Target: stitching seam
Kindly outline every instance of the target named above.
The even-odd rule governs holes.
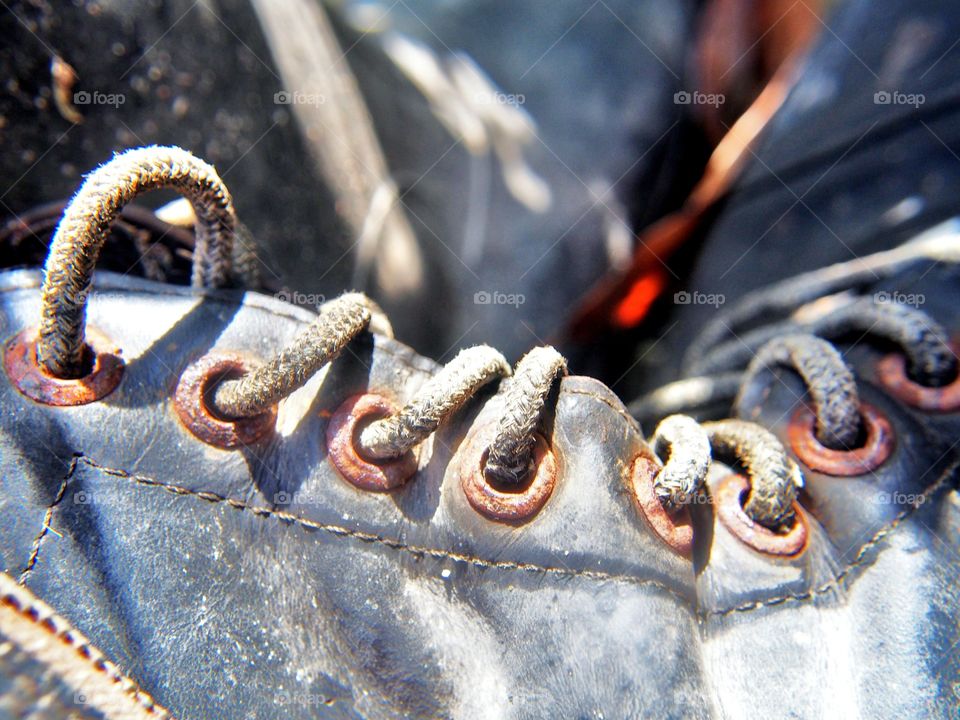
[[[77,467],[77,457],[73,457],[71,461],[67,472],[61,483],[56,495],[44,514],[43,524],[41,529],[32,544],[31,553],[26,564],[17,581],[19,585],[24,585],[37,562],[43,541],[48,533],[56,506],[60,503],[66,492],[67,486]]]
[[[394,550],[407,553],[414,556],[462,562],[484,569],[518,570],[528,572],[543,573],[567,577],[580,577],[604,581],[625,582],[638,585],[648,585],[673,595],[687,605],[689,600],[675,589],[657,580],[638,578],[634,576],[591,570],[579,570],[512,561],[498,560],[489,560],[466,554],[404,543],[397,539],[331,524],[321,523],[284,511],[255,505],[236,499],[205,491],[197,491],[151,478],[104,466],[85,456],[80,456],[78,460],[104,474],[132,481],[138,485],[158,488],[179,496],[190,496],[215,504],[223,503],[235,510],[246,511],[260,518],[274,517],[279,520],[314,530],[319,530],[338,537],[347,537],[368,543],[382,545]]]
[[[179,496],[191,496],[213,504],[223,503],[235,510],[246,511],[259,518],[271,517],[303,527],[386,547],[415,556],[462,562],[484,569],[513,570],[554,575],[562,577],[579,577],[603,581],[623,582],[641,586],[650,586],[674,596],[701,620],[795,602],[802,603],[824,594],[844,583],[854,570],[866,564],[869,552],[893,532],[933,495],[944,487],[960,464],[960,459],[948,466],[938,479],[928,486],[915,503],[907,507],[886,525],[881,528],[861,547],[854,560],[828,582],[802,593],[784,595],[744,604],[723,610],[707,611],[692,607],[689,599],[675,589],[657,580],[638,578],[634,576],[591,570],[580,570],[501,560],[489,560],[470,555],[421,546],[410,545],[396,539],[331,524],[316,522],[285,511],[255,505],[207,491],[197,491],[148,477],[101,465],[91,458],[80,455],[75,459],[107,475],[132,481],[137,485],[158,488]]]
[[[953,474],[960,465],[959,459],[947,467],[941,475],[911,504],[899,513],[886,525],[880,528],[860,549],[853,561],[845,567],[831,580],[819,586],[802,593],[788,595],[747,603],[724,610],[707,612],[705,616],[723,616],[755,610],[763,607],[810,600],[844,584],[853,571],[866,564],[867,555],[872,550],[950,481]]]
[[[34,601],[31,596],[22,597],[14,592],[4,592],[0,598],[0,603],[17,613],[24,619],[45,631],[68,647],[76,652],[78,656],[88,663],[92,669],[104,675],[116,685],[120,685],[120,691],[129,696],[148,713],[155,714],[162,718],[170,718],[169,712],[157,703],[132,680],[126,676],[79,632],[42,601]]]

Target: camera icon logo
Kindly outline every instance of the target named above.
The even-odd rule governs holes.
[[[674,94],[674,103],[680,105],[687,105],[691,104],[692,98],[691,94],[687,91],[679,91]]]
[[[87,695],[83,691],[79,691],[74,693],[73,700],[74,704],[79,705],[87,705],[88,701]]]
[[[288,105],[292,104],[293,100],[293,95],[289,91],[283,90],[274,94],[274,103],[280,105]]]
[[[687,305],[691,304],[692,298],[691,294],[686,291],[680,291],[674,294],[674,303],[678,305]]]
[[[73,94],[73,103],[76,105],[86,105],[90,104],[92,99],[91,94],[87,91],[79,91]]]
[[[874,94],[874,103],[880,105],[887,105],[891,104],[892,100],[892,96],[890,92],[886,91],[879,91]]]
[[[92,500],[92,496],[84,490],[81,490],[74,493],[73,497],[73,501],[75,505],[86,505],[90,504]]]
[[[474,304],[479,305],[487,305],[491,304],[492,300],[492,296],[490,292],[486,291],[479,291],[474,294]]]
[[[284,491],[280,491],[274,494],[274,505],[288,505],[292,503],[293,499],[290,493]]]

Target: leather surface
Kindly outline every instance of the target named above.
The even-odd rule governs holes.
[[[416,477],[404,488],[389,494],[363,493],[339,478],[325,454],[324,431],[330,415],[347,396],[369,389],[405,402],[438,367],[390,339],[361,337],[326,371],[280,405],[276,436],[244,451],[222,451],[201,444],[181,426],[169,404],[183,367],[207,351],[232,350],[263,360],[313,317],[310,313],[255,294],[191,291],[100,273],[91,299],[89,322],[121,344],[128,367],[120,387],[102,403],[74,408],[41,407],[4,382],[0,387],[1,555],[6,569],[72,621],[151,694],[180,717],[480,718],[605,717],[903,717],[951,717],[956,705],[960,524],[952,441],[862,382],[866,398],[889,414],[898,435],[894,455],[875,477],[836,479],[809,473],[803,503],[811,509],[809,548],[797,559],[775,560],[747,549],[712,520],[711,506],[699,506],[694,562],[681,558],[658,541],[633,505],[624,480],[634,457],[648,451],[639,430],[611,391],[592,379],[564,379],[548,435],[560,465],[557,489],[538,516],[520,527],[491,523],[472,510],[454,478],[460,448],[473,427],[501,414],[501,398],[488,390],[425,444]],[[36,321],[38,274],[19,270],[0,278],[0,315],[7,338]],[[757,420],[777,431],[800,392],[788,375],[757,403]],[[877,502],[878,491],[929,494],[916,511]],[[725,473],[716,463],[713,482]]]
[[[811,518],[812,543],[800,560],[770,562],[743,548],[718,522],[698,574],[699,600],[705,611],[705,662],[716,683],[718,701],[726,716],[781,716],[788,706],[792,717],[956,717],[960,707],[960,665],[955,648],[960,641],[960,504],[956,413],[933,413],[912,409],[890,396],[877,384],[876,363],[893,349],[866,333],[857,332],[835,343],[856,375],[861,398],[881,412],[891,422],[895,444],[891,455],[879,468],[859,476],[835,477],[801,466],[806,481],[799,500]],[[920,253],[892,277],[863,282],[856,290],[862,297],[915,298],[919,308],[944,325],[950,337],[957,337],[960,327],[953,308],[959,277],[956,263],[937,261]],[[773,430],[788,448],[787,423],[808,396],[797,374],[777,369],[771,378],[744,392],[740,415]],[[956,248],[957,237],[944,227],[937,231],[941,248]],[[777,320],[767,313],[761,322]],[[745,332],[734,324],[732,333]]]
[[[476,515],[447,474],[462,438],[473,422],[498,414],[498,398],[478,402],[426,447],[416,480],[395,494],[362,493],[336,476],[322,446],[326,419],[345,397],[369,387],[404,402],[436,367],[391,340],[359,341],[326,374],[281,405],[276,438],[238,453],[207,448],[186,432],[169,407],[170,392],[185,364],[211,349],[232,349],[263,358],[311,318],[309,314],[262,297],[214,294],[201,299],[187,291],[101,274],[90,307],[90,322],[121,343],[128,366],[121,386],[101,404],[66,409],[37,406],[6,384],[2,388],[4,512],[18,521],[3,529],[0,550],[10,573],[22,573],[35,543],[40,551],[25,583],[80,627],[127,672],[179,717],[341,717],[488,717],[709,715],[697,646],[692,567],[655,541],[624,490],[625,461],[645,448],[615,395],[595,381],[571,377],[561,389],[551,441],[563,467],[558,487],[538,518],[519,528],[496,525]],[[29,324],[38,312],[35,273],[6,274],[2,299],[7,332]],[[52,506],[51,531],[43,532],[43,516]],[[645,671],[655,656],[657,672]]]

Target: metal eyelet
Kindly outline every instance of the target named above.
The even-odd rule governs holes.
[[[743,509],[743,501],[750,488],[750,482],[744,475],[734,473],[722,480],[718,485],[714,493],[718,516],[721,522],[728,531],[747,546],[763,554],[779,557],[796,557],[805,551],[809,534],[807,516],[797,502],[793,504],[795,518],[792,526],[784,533],[778,533],[752,520]]]
[[[812,470],[835,476],[852,476],[863,475],[873,471],[888,459],[895,445],[895,437],[891,423],[879,410],[866,403],[861,403],[860,409],[866,437],[862,447],[845,450],[837,450],[826,447],[815,437],[815,415],[805,407],[797,411],[789,423],[787,431],[791,446],[800,461]]]
[[[377,492],[388,491],[402,486],[416,473],[419,463],[415,451],[410,451],[395,459],[387,461],[373,461],[364,457],[358,449],[357,442],[360,433],[367,424],[397,412],[394,404],[386,398],[377,394],[367,393],[352,396],[342,403],[331,417],[326,433],[328,456],[343,478],[360,489]]]
[[[38,331],[35,327],[23,331],[8,341],[4,354],[4,369],[11,383],[24,395],[39,403],[54,406],[75,406],[93,403],[106,397],[116,389],[123,377],[125,366],[120,349],[104,334],[89,326],[86,330],[87,348],[91,355],[91,371],[79,378],[59,378],[49,373],[38,361],[36,349]]]
[[[490,446],[496,436],[498,425],[496,419],[477,427],[473,428],[461,451],[458,469],[461,487],[470,505],[479,513],[492,520],[507,523],[521,523],[529,520],[541,510],[551,495],[555,487],[558,473],[557,457],[543,436],[536,432],[533,454],[534,470],[526,480],[515,487],[503,485],[493,486],[486,477],[484,470]]]
[[[879,383],[889,393],[902,402],[912,407],[929,412],[948,413],[960,411],[960,372],[950,384],[940,387],[930,387],[922,385],[910,379],[906,371],[906,357],[901,353],[891,353],[880,359],[876,366],[876,372]]]
[[[666,545],[679,554],[688,558],[692,555],[693,539],[693,527],[689,509],[684,507],[671,511],[667,510],[656,494],[654,481],[660,469],[660,465],[650,458],[641,455],[634,462],[630,475],[629,488],[641,514],[651,529]]]
[[[249,369],[245,360],[237,355],[225,353],[210,353],[188,367],[181,376],[174,395],[173,406],[181,422],[192,434],[205,443],[224,449],[231,449],[255,443],[274,431],[277,414],[275,406],[254,417],[233,419],[221,417],[211,409],[206,398],[219,381],[242,376]]]

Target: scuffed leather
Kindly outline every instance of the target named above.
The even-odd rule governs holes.
[[[812,540],[800,560],[778,561],[762,559],[733,540],[721,523],[713,523],[713,538],[698,564],[698,596],[704,615],[704,660],[725,716],[782,716],[788,707],[793,717],[956,718],[960,708],[960,662],[956,648],[960,642],[960,504],[956,413],[933,413],[910,409],[878,387],[875,363],[893,349],[860,332],[836,344],[856,374],[860,398],[881,411],[893,425],[896,446],[881,467],[862,476],[831,477],[800,464],[806,481],[799,500],[811,519]],[[955,307],[960,271],[955,263],[926,258],[919,245],[915,260],[894,276],[857,288],[858,295],[921,298],[920,309],[943,324],[952,338],[960,335]],[[806,393],[799,376],[785,370],[744,396],[740,415],[774,431],[789,449],[787,425]],[[942,247],[956,247],[956,238],[941,227]]]
[[[281,404],[276,438],[240,452],[205,447],[180,425],[169,403],[181,369],[208,350],[234,350],[262,360],[312,318],[311,314],[261,296],[220,293],[204,295],[106,274],[98,277],[88,321],[122,345],[128,368],[121,386],[102,403],[74,408],[46,408],[23,397],[6,382],[1,386],[3,509],[12,522],[0,532],[3,565],[15,576],[23,571],[36,541],[40,546],[37,562],[25,576],[27,585],[73,621],[160,702],[182,717],[381,717],[710,716],[699,652],[691,565],[659,544],[635,510],[623,484],[628,462],[646,447],[615,395],[595,381],[571,377],[561,388],[551,440],[563,468],[557,488],[539,517],[520,527],[501,526],[478,516],[448,476],[463,437],[473,423],[498,414],[498,397],[481,399],[427,444],[419,472],[406,488],[388,495],[361,492],[338,477],[325,455],[324,432],[329,414],[348,396],[368,388],[405,402],[437,366],[391,340],[362,338],[315,381]],[[0,301],[8,335],[36,321],[38,275],[18,271],[6,275]],[[51,530],[43,533],[44,515],[52,505]]]
[[[424,445],[416,477],[398,492],[379,494],[360,491],[340,478],[325,454],[325,425],[343,399],[368,389],[405,402],[438,367],[392,339],[363,336],[325,371],[280,406],[276,436],[252,448],[231,452],[205,446],[182,427],[169,403],[179,375],[188,364],[210,350],[231,350],[264,360],[314,317],[311,313],[256,294],[188,291],[101,272],[90,305],[89,322],[122,346],[128,369],[119,388],[102,403],[73,408],[42,407],[0,382],[1,555],[6,569],[72,621],[152,695],[180,717],[336,718],[751,717],[854,717],[948,716],[956,709],[957,569],[960,528],[952,439],[860,380],[865,399],[888,413],[898,435],[894,455],[875,477],[835,479],[805,471],[811,534],[808,550],[797,559],[773,560],[744,547],[715,522],[711,506],[698,506],[694,561],[688,561],[659,543],[637,510],[625,484],[633,459],[649,450],[615,394],[596,381],[575,376],[562,381],[548,438],[561,464],[557,488],[539,515],[519,527],[490,522],[471,509],[454,477],[461,446],[472,427],[500,415],[502,399],[488,390]],[[37,322],[39,277],[32,271],[0,275],[0,316],[6,338]],[[746,413],[780,434],[799,390],[787,374]],[[870,501],[879,491],[930,494],[917,512]],[[711,483],[726,472],[715,463]]]

